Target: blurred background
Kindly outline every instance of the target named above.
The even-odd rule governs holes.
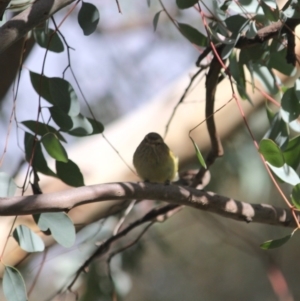
[[[300,243],[297,235],[283,247],[272,251],[263,251],[258,247],[262,242],[290,234],[291,230],[272,226],[253,224],[244,224],[190,208],[185,208],[165,222],[153,225],[135,245],[113,258],[110,265],[115,290],[119,300],[142,300],[146,301],[191,300],[300,300],[300,290],[297,280],[299,269],[296,263]],[[118,13],[115,1],[92,2],[100,10],[100,21],[96,32],[88,37],[83,35],[77,21],[78,6],[60,28],[71,48],[71,64],[78,82],[94,114],[106,127],[104,134],[128,164],[132,167],[132,154],[141,139],[150,131],[156,131],[163,135],[166,125],[174,107],[189,82],[190,76],[196,72],[195,63],[200,53],[178,31],[162,12],[155,33],[153,29],[153,17],[161,8],[157,1],[142,1],[120,2],[122,13]],[[55,244],[49,237],[43,237],[49,247],[43,254],[25,254],[12,241],[6,252],[6,262],[18,263],[26,282],[30,296],[29,300],[76,300],[73,293],[58,295],[58,291],[73,279],[75,271],[95,248],[95,244],[111,236],[121,215],[105,217],[112,202],[82,206],[71,211],[70,216],[79,229],[76,245],[69,250]],[[216,115],[217,125],[225,147],[225,156],[217,160],[211,169],[211,180],[208,190],[246,202],[285,206],[271,183],[234,102],[232,101]],[[24,161],[23,142],[24,129],[17,122],[36,119],[39,98],[31,86],[28,70],[41,73],[45,50],[28,42],[28,50],[32,48],[22,67],[16,102],[16,119],[12,118],[11,129],[7,140],[17,83],[6,83],[7,78],[16,71],[6,67],[14,53],[7,51],[0,65],[1,94],[1,138],[0,142],[1,156],[7,146],[1,170],[14,177],[19,186],[23,185],[27,165]],[[138,180],[117,154],[101,136],[78,139],[68,136],[67,149],[71,159],[79,165],[84,176],[86,185],[116,181]],[[205,77],[203,73],[184,103],[178,109],[167,136],[167,142],[179,157],[181,170],[199,168],[194,151],[188,136],[188,131],[204,119]],[[75,286],[80,293],[80,301],[112,300],[113,287],[108,275],[106,259],[109,252],[90,266],[89,273],[80,277]],[[262,95],[253,93],[254,106],[243,102],[249,123],[257,141],[261,139],[269,126]],[[66,51],[61,54],[49,53],[46,60],[45,75],[61,77],[68,64]],[[175,19],[199,25],[199,15],[193,10],[179,11],[174,1],[166,1],[165,5]],[[123,227],[142,216],[157,204],[149,201],[144,201],[135,206],[127,218]],[[45,193],[66,189],[66,185],[49,177],[41,176],[41,187]],[[208,152],[209,146],[205,123],[194,132],[194,137],[204,154]],[[217,90],[217,108],[231,99],[230,87],[225,79]],[[111,246],[111,251],[126,245],[135,239],[142,229],[142,226]],[[11,218],[3,218],[1,228],[2,246],[6,238]],[[67,70],[66,77],[80,96],[79,89],[71,73]],[[69,7],[54,15],[57,24],[63,19]],[[89,111],[81,96],[82,112],[89,117]],[[30,224],[30,217],[22,217],[19,222]],[[48,118],[46,110],[42,110],[44,119]],[[288,196],[290,192],[288,187],[283,187]]]

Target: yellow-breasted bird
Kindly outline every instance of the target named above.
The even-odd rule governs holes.
[[[178,159],[164,142],[162,137],[158,133],[152,132],[147,134],[137,148],[133,156],[133,163],[136,170],[140,178],[146,181],[155,182],[165,183],[170,182],[174,179],[177,173],[178,169]]]

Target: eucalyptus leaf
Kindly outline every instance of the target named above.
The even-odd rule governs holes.
[[[277,113],[274,115],[272,115],[272,118],[270,127],[264,137],[264,139],[270,139],[274,141],[282,150],[286,150],[285,149],[288,144],[289,140],[288,127],[287,125],[281,117],[281,114]]]
[[[24,225],[19,225],[19,226],[15,228],[13,232],[13,236],[18,243],[21,248],[27,252],[39,252],[43,251],[45,247],[42,239],[28,227]]]
[[[87,118],[90,123],[92,126],[93,130],[91,134],[99,134],[103,132],[104,130],[104,125],[100,122],[91,118]]]
[[[73,161],[69,159],[67,163],[65,163],[60,161],[56,161],[56,167],[57,175],[62,181],[71,186],[76,187],[84,186],[84,181],[83,176],[79,168]]]
[[[300,133],[300,123],[298,119],[297,119],[293,120],[293,121],[289,123],[289,127],[294,131],[298,133]]]
[[[239,15],[235,15],[228,17],[225,21],[225,23],[228,29],[229,30],[237,36],[250,21],[248,19],[243,16],[238,14]]]
[[[270,57],[269,64],[268,62],[268,67],[271,68],[275,69],[284,74],[289,76],[293,76],[296,74],[297,70],[298,69],[291,64],[287,63],[286,58],[286,49],[284,49],[281,51],[271,52]]]
[[[38,45],[51,51],[58,53],[60,53],[64,51],[64,46],[57,32],[52,29],[39,28],[37,27],[33,29],[33,35]]]
[[[70,116],[59,107],[57,106],[53,106],[49,108],[49,110],[50,114],[54,122],[59,126],[61,131],[68,132],[73,126],[73,124],[72,117]]]
[[[298,175],[294,169],[286,164],[285,164],[281,167],[275,167],[270,164],[267,162],[268,165],[274,174],[280,179],[284,182],[289,184],[293,186],[298,185],[296,184],[300,183],[300,179]]]
[[[296,18],[294,19],[300,18],[300,4],[298,0],[290,0],[286,2],[282,9],[282,11],[287,18]]]
[[[270,94],[272,95],[276,95],[278,92],[278,87],[277,87],[275,78],[273,73],[270,69],[263,65],[254,63],[252,66],[253,66],[253,70],[254,76],[255,77],[260,81],[263,86],[265,91]]]
[[[266,49],[262,46],[264,45],[256,45],[254,46],[249,48],[245,48],[241,49],[239,57],[239,63],[248,65],[249,62],[255,63],[259,63],[264,55],[265,55]]]
[[[79,114],[78,116],[72,118],[73,127],[67,132],[71,135],[80,137],[85,136],[92,135],[94,130],[92,125],[89,120],[85,117],[83,115]]]
[[[267,19],[271,21],[275,22],[279,20],[279,10],[275,1],[269,0],[261,0],[260,3],[261,6]]]
[[[79,101],[75,92],[72,86],[69,82],[64,79],[57,77],[52,77],[52,78],[40,75],[31,71],[30,74],[31,81],[34,88],[37,93],[52,105],[57,106],[70,116],[76,116],[80,113],[80,108]]]
[[[157,12],[154,17],[153,21],[153,25],[154,31],[156,31],[159,18],[160,14],[163,10],[162,10],[158,12]]]
[[[288,123],[292,122],[292,121],[297,119],[300,113],[300,103],[297,97],[297,95],[294,87],[287,89],[283,95],[281,102],[282,102],[282,105],[280,110],[283,120]]]
[[[104,127],[102,123],[91,118],[87,118],[80,114],[76,116],[72,117],[67,114],[57,106],[54,106],[49,108],[50,113],[53,120],[59,126],[61,131],[67,132],[71,135],[81,137],[102,133],[104,131]]]
[[[52,104],[54,104],[52,100],[52,99],[49,88],[49,78],[43,75],[42,77],[40,74],[30,71],[30,77],[33,87],[37,93],[39,95],[47,101]]]
[[[46,150],[50,156],[58,161],[65,162],[65,163],[68,162],[68,156],[66,151],[63,146],[58,139],[55,134],[51,133],[47,133],[42,137],[41,141]]]
[[[185,36],[190,42],[194,44],[202,47],[206,47],[208,43],[208,40],[206,36],[205,36],[196,29],[191,26],[187,24],[182,23],[178,23],[178,25],[179,29],[183,36]]]
[[[192,7],[199,2],[197,1],[199,0],[176,0],[176,3],[179,9],[186,9]]]
[[[4,271],[2,286],[3,286],[3,292],[6,299],[6,301],[28,301],[25,284],[22,276],[18,270],[16,268],[9,266],[6,265]]]
[[[46,175],[52,176],[56,177],[55,173],[48,167],[47,162],[42,151],[41,144],[39,140],[35,140],[34,136],[27,132],[25,132],[24,140],[26,159],[29,163],[30,161],[32,166],[36,171],[38,171]]]
[[[257,34],[256,22],[254,21],[250,21],[248,30],[246,32],[246,36],[249,40],[250,39],[254,38]]]
[[[299,208],[300,210],[300,183],[298,184],[293,187],[292,194],[292,202],[298,210]]]
[[[204,166],[202,167],[207,168],[205,161],[195,141],[191,138],[193,144],[195,149],[198,160],[201,166]]]
[[[277,248],[283,245],[288,242],[291,238],[293,234],[291,234],[282,238],[273,240],[269,240],[260,245],[260,249],[261,248],[265,250]]]
[[[44,231],[50,230],[53,237],[59,244],[67,248],[73,246],[76,236],[75,228],[73,223],[67,214],[62,212],[57,212],[53,213],[42,213],[39,217],[37,222],[40,229]]]
[[[271,140],[269,139],[264,139],[260,142],[259,147],[259,151],[263,156],[267,162],[276,167],[281,167],[283,166],[285,162],[284,157],[282,153],[280,148]]]
[[[80,110],[80,106],[79,101],[75,92],[72,86],[69,82],[64,79],[56,77],[52,77],[54,78],[48,78],[49,89],[52,99],[52,103],[57,105],[58,106],[65,112],[70,116],[76,116],[79,114]]]
[[[79,11],[78,16],[78,22],[83,31],[84,35],[89,35],[93,33],[96,29],[99,22],[100,16],[100,14],[98,10],[95,5],[82,1],[82,5]]]
[[[34,133],[40,136],[43,136],[48,133],[52,133],[56,135],[58,139],[59,139],[64,142],[66,142],[65,138],[63,137],[59,131],[58,131],[53,127],[47,124],[40,122],[39,122],[32,120],[28,120],[26,121],[20,122]]]
[[[297,136],[290,140],[284,150],[283,155],[286,162],[286,163],[294,169],[296,170],[298,167],[300,163],[300,136]]]
[[[246,99],[251,103],[253,102],[246,91],[246,82],[245,75],[243,67],[244,66],[237,61],[237,56],[236,52],[232,52],[232,53],[229,60],[230,64],[229,65],[231,75],[232,75],[236,82],[238,91],[240,96],[244,99]]]

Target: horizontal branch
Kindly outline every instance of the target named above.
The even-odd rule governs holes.
[[[285,209],[265,204],[251,204],[242,202],[223,196],[218,195],[214,193],[183,186],[145,183],[118,182],[120,183],[112,183],[81,187],[53,193],[18,197],[0,198],[0,216],[4,216],[23,215],[46,212],[51,212],[68,211],[74,207],[89,203],[111,200],[141,200],[145,199],[150,200],[158,200],[180,205],[184,205],[211,212],[216,213],[222,216],[240,221],[253,222],[290,227],[296,227],[296,225],[290,209]]]
[[[46,20],[50,17],[55,13],[76,0],[39,0],[34,2],[31,6],[8,21],[0,28],[0,53],[2,52],[15,42],[25,35],[31,30],[38,25]]]
[[[300,24],[300,18],[286,18],[288,19],[284,22],[280,20],[276,22],[270,24],[266,26],[259,29],[254,37],[250,38],[247,37],[243,35],[240,36],[235,46],[235,47],[240,49],[249,47],[260,44],[274,37],[278,36],[280,32],[285,33],[293,30],[296,26]]]

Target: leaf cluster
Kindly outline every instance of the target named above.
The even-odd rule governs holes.
[[[271,0],[255,1],[225,1],[221,6],[214,0],[209,9],[204,3],[193,0],[175,0],[179,9],[196,9],[205,21],[206,35],[191,24],[182,23],[172,19],[181,34],[190,42],[201,49],[205,54],[210,53],[227,63],[226,72],[234,83],[241,98],[252,102],[247,90],[250,84],[253,90],[257,89],[255,81],[259,81],[265,93],[281,100],[280,110],[272,110],[266,105],[266,112],[270,122],[270,127],[259,145],[259,151],[278,180],[292,186],[291,201],[295,208],[300,210],[300,199],[299,195],[300,179],[297,171],[300,161],[300,128],[299,124],[300,112],[300,83],[297,78],[293,87],[287,89],[277,76],[278,72],[290,77],[296,74],[294,47],[294,35],[293,30],[296,24],[300,24],[299,5],[296,0],[289,0],[281,10],[275,1]],[[265,249],[272,248],[280,246],[291,238],[292,234],[282,239],[267,242],[261,246]],[[197,145],[193,142],[197,156],[202,166],[206,167],[205,163]],[[155,16],[153,21],[154,29],[157,27],[160,11]],[[210,18],[201,13],[204,8],[211,14]],[[246,79],[245,72],[246,68],[250,75],[250,81]],[[201,61],[205,56],[200,55]]]

